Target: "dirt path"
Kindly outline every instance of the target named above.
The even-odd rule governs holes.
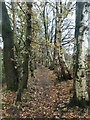
[[[36,77],[37,81],[36,90],[36,95],[34,97],[35,102],[34,103],[35,110],[34,117],[37,116],[35,117],[40,118],[47,117],[49,113],[51,116],[51,112],[53,115],[54,109],[53,109],[54,107],[52,101],[53,100],[55,99],[55,94],[53,93],[52,95],[52,92],[54,84],[52,80],[51,81],[51,77],[54,81],[55,77],[54,75],[52,78],[52,74],[54,74],[46,68],[44,67],[39,67],[37,70]],[[36,104],[36,108],[35,106]]]
[[[17,105],[14,104],[16,99],[17,93],[15,92],[8,91],[3,91],[3,107],[2,114],[4,118],[41,118],[56,118],[60,119],[61,117],[64,118],[86,118],[84,117],[89,118],[89,107],[86,107],[83,113],[82,113],[80,108],[76,106],[77,107],[72,107],[68,111],[66,107],[63,112],[59,109],[58,110],[57,104],[60,108],[61,107],[65,106],[65,104],[68,104],[73,95],[73,90],[70,94],[70,90],[71,90],[73,85],[73,81],[70,80],[66,81],[61,81],[61,82],[54,85],[54,79],[56,82],[56,77],[54,73],[48,69],[44,67],[39,66],[35,72],[35,77],[33,80],[30,78],[29,77],[28,85],[28,89],[24,90],[22,96],[22,101],[21,103],[17,103]]]

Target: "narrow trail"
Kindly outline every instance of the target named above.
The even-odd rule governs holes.
[[[38,67],[35,71],[35,78],[33,79],[32,80],[29,76],[28,85],[28,89],[24,90],[22,96],[22,103],[18,102],[17,105],[14,105],[14,103],[16,99],[17,94],[18,93],[9,91],[4,93],[3,100],[3,109],[2,114],[4,118],[34,118],[38,119],[43,118],[41,119],[54,118],[52,119],[59,118],[57,119],[64,118],[81,118],[87,116],[85,117],[89,118],[89,112],[88,112],[90,108],[88,106],[84,111],[84,113],[81,113],[81,111],[79,107],[73,107],[68,110],[66,107],[62,113],[62,111],[58,109],[57,105],[60,107],[62,107],[69,103],[69,102],[73,95],[73,91],[70,92],[70,89],[71,91],[73,85],[73,81],[71,80],[66,81],[62,81],[54,85],[54,81],[56,81],[56,77],[54,73],[50,70],[47,68],[42,66],[38,66]]]
[[[35,94],[34,99],[35,100],[33,105],[35,105],[31,107],[34,108],[35,112],[34,113],[34,117],[39,118],[48,117],[46,116],[51,115],[53,114],[54,110],[54,105],[52,101],[53,100],[55,100],[55,94],[53,93],[52,92],[54,84],[54,82],[52,80],[54,80],[55,78],[55,76],[52,77],[52,75],[53,74],[51,70],[50,72],[47,68],[43,67],[38,67],[37,70],[36,76],[37,82]],[[51,80],[51,77],[53,79]],[[52,116],[49,116],[50,117]]]

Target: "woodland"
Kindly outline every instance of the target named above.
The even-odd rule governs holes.
[[[2,67],[2,70],[0,69],[2,76],[2,90],[0,87],[0,115],[2,120],[8,119],[9,120],[14,119],[16,120],[22,118],[27,120],[28,119],[61,119],[87,119],[89,120],[90,116],[90,35],[89,37],[90,32],[89,28],[90,20],[90,2],[79,2],[75,0],[71,2],[68,0],[45,0],[42,2],[39,1],[35,2],[23,2],[22,0],[19,2],[15,2],[11,1],[6,1],[1,3],[2,5],[2,40],[3,46],[0,50],[0,67]]]

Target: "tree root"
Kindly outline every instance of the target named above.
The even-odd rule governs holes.
[[[58,105],[56,105],[56,109],[63,111],[64,108],[67,108],[68,109],[75,106],[80,106],[78,107],[82,108],[83,111],[84,109],[86,106],[86,105],[90,106],[90,99],[87,103],[85,100],[80,101],[76,98],[73,97],[70,101],[70,102],[65,105],[66,106],[61,107],[57,106],[60,104],[58,102]]]

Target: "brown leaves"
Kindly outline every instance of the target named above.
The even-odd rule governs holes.
[[[10,117],[10,118],[14,117],[16,118],[17,116],[21,118],[58,118],[58,119],[62,117],[63,118],[87,118],[89,114],[89,112],[88,114],[89,108],[85,108],[84,113],[81,113],[80,108],[76,106],[69,109],[69,110],[66,108],[63,109],[63,111],[62,113],[59,109],[58,107],[62,107],[66,106],[64,105],[68,103],[69,103],[70,100],[72,96],[72,91],[70,94],[70,90],[71,90],[73,85],[73,81],[72,80],[64,81],[57,83],[54,87],[55,78],[56,78],[55,74],[51,71],[44,67],[38,67],[38,68],[35,72],[35,80],[32,80],[30,76],[28,82],[28,89],[26,90],[24,90],[22,97],[22,102],[15,105],[14,104],[14,103],[16,99],[16,94],[18,93],[8,91],[8,92],[5,91],[5,87],[3,90],[3,109],[2,113],[3,117]],[[57,108],[57,104],[58,106]]]

